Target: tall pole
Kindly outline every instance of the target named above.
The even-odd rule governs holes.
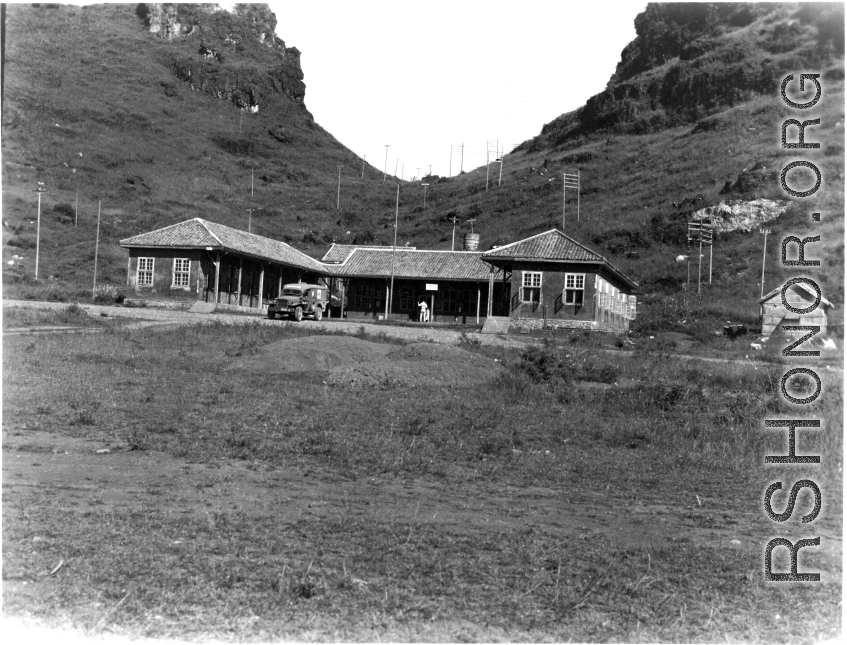
[[[251,164],[251,197],[255,196],[254,195],[254,170]]]
[[[760,229],[760,233],[764,234],[763,253],[762,270],[761,285],[760,294],[760,298],[763,297],[764,285],[765,270],[766,248],[767,235],[770,233],[770,229]]]
[[[387,320],[391,316],[393,293],[394,280],[395,260],[397,241],[397,236],[399,217],[399,197],[400,185],[398,182],[397,187],[395,217],[395,226],[394,243],[392,249],[392,256],[391,279],[388,302]]]
[[[98,201],[98,216],[97,223],[96,242],[95,246],[94,269],[93,285],[92,294],[92,298],[94,298],[96,292],[97,274],[98,255],[99,249],[99,233],[100,225],[101,203],[102,202]]]
[[[454,215],[452,219],[453,225],[452,242],[451,247],[451,251],[455,251],[455,234],[457,217]]]
[[[577,176],[577,188],[578,194],[577,192],[578,202],[578,222],[580,218],[579,208],[580,206],[580,192],[581,188],[580,177],[580,172],[578,169]]]
[[[429,185],[428,183],[423,183],[421,184],[424,188],[424,198],[423,207],[426,208],[426,199],[427,189]]]
[[[416,177],[419,181],[421,179],[420,172],[420,167],[416,167]]]
[[[391,144],[385,144],[386,151],[385,154],[384,172],[383,177],[383,182],[384,184],[387,172],[388,147],[389,149],[390,145]]]
[[[490,165],[489,158],[489,153],[487,149],[486,154],[486,186],[485,190],[487,191],[488,190],[489,178],[489,169]]]
[[[464,142],[461,147],[460,169],[460,173],[463,172],[463,162],[464,146]]]
[[[702,230],[700,233],[699,247],[698,266],[698,296],[701,291],[701,280],[702,258]]]
[[[395,171],[394,176],[396,179],[397,174],[397,170],[399,165],[399,159],[397,159],[395,165]]]
[[[500,161],[500,169],[498,181],[498,186],[500,186],[502,182],[502,174],[504,158],[504,156],[501,152]]]
[[[366,156],[367,155],[363,156],[362,169],[361,177],[362,181],[364,179],[365,163]]]
[[[404,169],[405,165],[404,162],[401,166],[401,179],[404,180]]]
[[[451,144],[450,158],[448,166],[448,178],[452,176],[452,163],[453,147]]]
[[[253,208],[249,208],[245,209],[247,210],[249,214],[248,219],[248,233],[252,232],[251,231],[252,217],[252,212]]]
[[[38,196],[37,225],[36,257],[35,264],[35,281],[38,281],[39,262],[40,252],[40,213],[41,195],[44,190],[44,186],[43,182],[38,182],[38,186],[36,190]]]
[[[563,175],[563,219],[562,230],[564,233],[565,227],[565,222],[566,200],[566,177],[567,176]]]
[[[341,170],[342,166],[338,164],[337,169],[338,167],[338,173],[337,196],[337,210],[340,210],[340,194],[341,174]]]

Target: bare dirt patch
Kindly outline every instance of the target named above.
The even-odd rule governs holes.
[[[373,342],[353,337],[318,335],[304,338],[288,339],[269,344],[256,355],[237,359],[227,369],[267,375],[309,374],[323,377],[326,383],[357,388],[366,387],[391,386],[463,385],[490,381],[503,371],[502,366],[495,361],[460,348],[429,343],[414,343],[404,346]]]

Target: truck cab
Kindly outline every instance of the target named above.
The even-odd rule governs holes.
[[[305,316],[309,316],[318,321],[322,319],[324,311],[328,309],[330,296],[328,287],[323,285],[300,283],[284,284],[281,296],[273,300],[268,307],[268,319],[274,319],[278,316],[283,317],[289,317],[299,322]]]

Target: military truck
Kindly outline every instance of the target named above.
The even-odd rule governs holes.
[[[329,305],[329,289],[324,285],[297,283],[283,285],[282,294],[268,305],[268,319],[274,319],[278,316],[292,318],[298,322],[302,320],[304,316],[311,316],[317,321],[321,320]]]

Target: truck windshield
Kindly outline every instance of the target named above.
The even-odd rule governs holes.
[[[282,295],[299,296],[302,294],[302,290],[298,288],[284,288],[282,294]]]

